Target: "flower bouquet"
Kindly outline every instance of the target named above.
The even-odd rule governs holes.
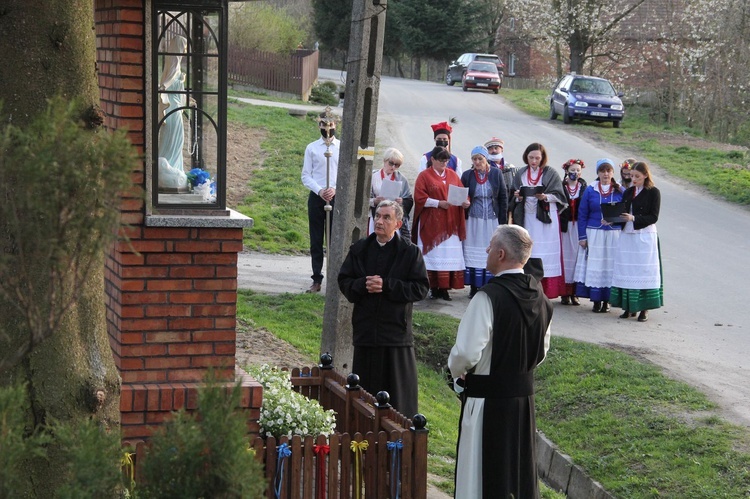
[[[187,173],[187,177],[190,184],[194,188],[210,180],[210,173],[207,171],[200,168],[193,168]]]
[[[193,192],[202,196],[205,202],[215,202],[216,198],[216,184],[214,180],[212,180],[209,172],[200,168],[194,168],[187,173],[187,177]]]
[[[329,435],[335,431],[335,412],[331,410],[324,410],[318,401],[310,399],[299,393],[293,391],[289,372],[265,364],[261,366],[251,366],[248,371],[264,388],[262,404],[259,421],[261,435],[278,437],[285,435],[290,438],[294,435],[306,436]]]

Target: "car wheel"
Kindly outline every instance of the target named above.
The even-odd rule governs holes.
[[[616,128],[620,128],[621,122],[621,120],[615,120],[617,121],[613,121],[613,127]]]
[[[553,101],[550,101],[550,112],[549,116],[550,120],[556,120],[558,116],[558,114],[555,110]]]
[[[570,124],[572,123],[572,119],[570,115],[569,116],[569,111],[568,106],[564,106],[562,115],[563,119],[564,124]]]
[[[468,90],[468,88],[464,85],[462,83],[462,88],[464,92],[467,92]]]
[[[493,92],[496,94],[500,93],[499,92],[499,88],[497,89],[493,89]]]
[[[452,77],[451,71],[449,69],[446,74],[446,76],[445,80],[447,85],[452,86],[453,86],[455,82]]]

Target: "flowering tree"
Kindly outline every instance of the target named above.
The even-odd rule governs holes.
[[[558,58],[558,77],[563,72],[561,61],[562,47],[568,46],[569,68],[572,72],[583,73],[584,65],[588,60],[604,57],[615,57],[610,46],[605,49],[619,29],[622,22],[647,0],[633,0],[627,3],[617,0],[513,0],[512,9],[525,23],[524,29],[536,37],[541,37],[555,45]]]

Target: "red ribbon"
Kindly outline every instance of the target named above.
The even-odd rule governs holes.
[[[326,495],[326,460],[325,456],[330,452],[330,445],[314,445],[313,450],[317,457],[318,473],[318,477],[317,481],[318,485],[318,493],[317,495],[318,499],[325,499]]]

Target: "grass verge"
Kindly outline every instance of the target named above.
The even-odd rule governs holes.
[[[244,232],[244,246],[249,249],[273,253],[290,254],[305,252],[309,247],[308,223],[306,214],[308,191],[300,182],[304,151],[307,145],[319,136],[315,119],[309,115],[303,119],[290,116],[286,109],[249,105],[235,102],[228,105],[228,119],[267,132],[266,138],[261,144],[261,148],[268,155],[262,167],[253,172],[250,182],[251,189],[243,204],[238,207],[238,211],[254,219],[254,227]]]
[[[662,497],[746,497],[750,490],[750,439],[747,430],[728,424],[714,414],[715,406],[701,393],[685,384],[667,378],[653,365],[642,363],[625,353],[554,336],[548,358],[537,371],[537,426],[568,455],[617,497],[639,498]],[[451,494],[459,409],[458,399],[447,386],[440,372],[454,340],[458,319],[428,312],[414,312],[415,344],[419,361],[419,387],[420,409],[427,417],[430,431],[428,465],[429,472],[436,476],[434,484]],[[264,327],[314,359],[318,356],[324,297],[307,294],[269,296],[242,290],[238,300],[238,317],[257,327]],[[561,497],[546,488],[543,497]]]
[[[643,158],[649,163],[657,164],[669,173],[703,188],[731,202],[750,207],[750,164],[747,152],[739,148],[729,148],[717,143],[715,148],[700,139],[696,131],[684,126],[668,126],[654,124],[650,117],[648,108],[632,105],[626,107],[626,118],[619,129],[614,129],[610,123],[576,122],[572,125],[563,125],[558,117],[558,123],[572,130],[596,135],[602,139],[632,153],[638,159]],[[501,95],[523,111],[541,118],[549,118],[548,90],[516,90],[502,89]]]

